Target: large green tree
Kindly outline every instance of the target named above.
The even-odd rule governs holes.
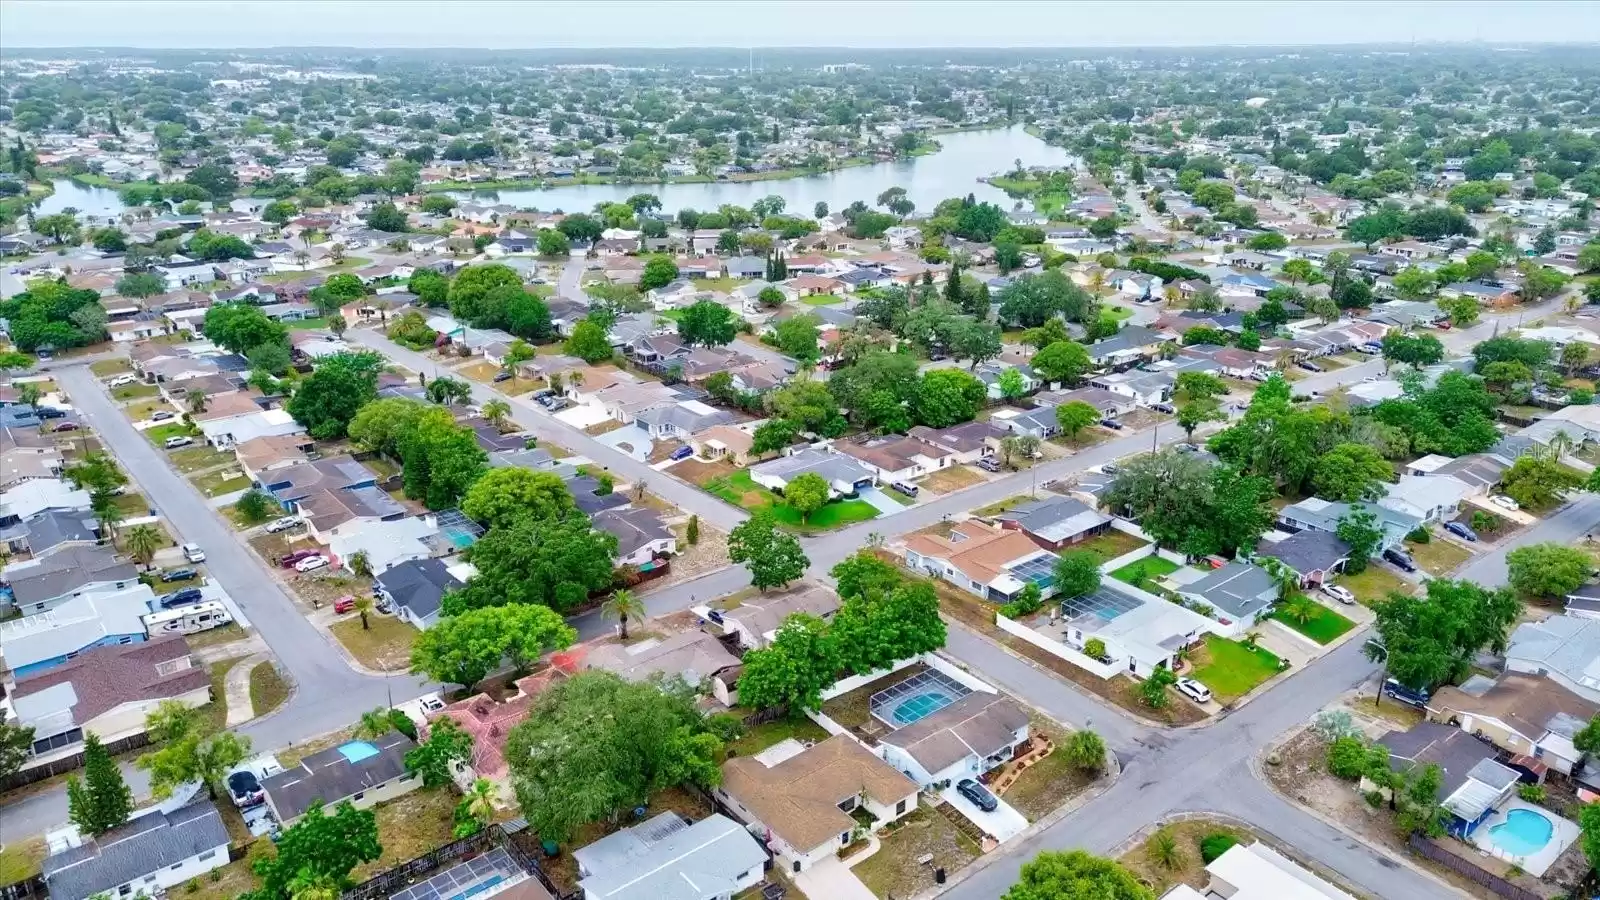
[[[956,369],[933,369],[924,373],[917,387],[912,403],[912,415],[918,423],[935,428],[942,428],[972,420],[987,395],[987,388],[982,381],[970,374]]]
[[[709,789],[720,784],[720,764],[725,754],[722,741],[708,730],[706,718],[696,704],[696,688],[676,679],[647,683],[629,682],[610,672],[591,670],[579,674],[541,693],[525,721],[513,729],[506,750],[517,800],[532,829],[546,840],[565,841],[582,825],[607,819],[646,802],[657,791],[687,782]]]
[[[798,541],[794,536],[778,530],[776,521],[771,512],[764,509],[756,512],[748,519],[730,531],[727,544],[731,561],[745,565],[750,570],[753,584],[761,590],[788,585],[802,576],[809,563]]]
[[[195,711],[176,701],[165,701],[147,717],[147,732],[159,748],[138,758],[136,766],[150,773],[151,791],[158,798],[168,798],[179,785],[196,781],[203,783],[214,800],[217,795],[217,787],[234,767],[251,755],[250,738],[226,731],[207,732]]]
[[[232,303],[213,306],[206,313],[202,327],[207,337],[219,346],[236,353],[243,354],[252,349],[265,344],[285,344],[287,340],[287,327],[266,317],[258,307],[245,304]]]
[[[87,835],[98,835],[119,827],[127,821],[133,810],[132,794],[115,762],[95,733],[87,732],[84,739],[84,773],[82,781],[75,775],[69,776],[67,787],[69,820]]]
[[[453,717],[440,716],[429,723],[425,739],[405,754],[404,763],[408,772],[422,775],[424,787],[433,787],[450,783],[454,772],[460,766],[471,763],[474,740],[473,735],[462,728]]]
[[[830,626],[844,668],[857,674],[888,667],[899,661],[943,648],[947,637],[946,626],[939,614],[938,597],[932,586],[924,582],[893,585],[852,585],[861,592],[844,599]]]
[[[1001,900],[1153,900],[1154,894],[1128,871],[1111,860],[1094,856],[1082,850],[1066,851],[1044,851],[1022,866],[1019,880],[1001,896]]]
[[[779,628],[771,644],[745,654],[739,684],[740,704],[757,709],[785,706],[793,711],[821,709],[821,692],[837,679],[843,664],[838,643],[826,623],[813,615],[797,613],[788,617]]]
[[[275,841],[275,852],[254,862],[254,871],[262,880],[262,887],[244,896],[250,900],[292,900],[307,886],[326,885],[336,893],[351,887],[350,873],[360,864],[377,860],[382,854],[375,811],[358,810],[348,801],[340,803],[332,815],[325,812],[322,800],[316,800],[294,825],[284,830]]]
[[[686,344],[706,347],[726,345],[734,340],[737,330],[735,317],[729,308],[710,300],[700,300],[685,309],[678,321],[678,334]]]
[[[452,315],[473,324],[477,324],[491,317],[490,295],[497,289],[509,289],[515,292],[523,292],[522,277],[514,270],[502,264],[493,263],[469,266],[462,270],[448,286],[447,303]]]
[[[509,466],[492,469],[480,477],[468,491],[461,505],[462,512],[471,518],[491,528],[512,525],[528,519],[546,521],[565,519],[576,512],[576,504],[564,481],[552,473]]]
[[[1589,580],[1594,564],[1590,556],[1581,549],[1554,542],[1542,542],[1519,547],[1506,554],[1509,584],[1520,593],[1536,597],[1561,599]]]
[[[466,610],[442,618],[439,623],[419,634],[412,648],[411,670],[441,681],[472,687],[507,660],[519,668],[524,668],[545,653],[570,646],[577,635],[559,614],[546,606],[514,603]]]
[[[334,440],[345,436],[348,426],[363,406],[376,399],[377,378],[384,366],[383,358],[374,352],[333,354],[320,360],[311,374],[300,382],[288,404],[288,412],[317,440]]]
[[[447,616],[466,609],[507,604],[539,604],[565,613],[583,604],[592,595],[608,589],[612,584],[617,541],[614,535],[593,529],[588,519],[575,516],[553,521],[520,520],[492,529],[473,546],[468,556],[479,572],[466,587],[445,597],[444,611]]]
[[[1095,592],[1100,587],[1101,575],[1098,556],[1088,551],[1073,551],[1061,554],[1053,569],[1054,586],[1058,596],[1065,598],[1083,597]]]
[[[1312,481],[1318,496],[1331,501],[1343,502],[1374,501],[1385,494],[1385,485],[1393,475],[1393,468],[1377,451],[1365,444],[1343,443],[1332,448],[1317,461]]]
[[[1442,684],[1455,682],[1467,674],[1476,655],[1483,650],[1499,653],[1505,649],[1508,630],[1521,611],[1521,605],[1508,589],[1489,589],[1471,582],[1436,579],[1428,581],[1421,598],[1395,593],[1374,605],[1377,629],[1383,640],[1389,674],[1411,689],[1430,691]]]

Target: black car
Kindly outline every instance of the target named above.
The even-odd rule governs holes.
[[[203,594],[199,588],[187,588],[162,596],[158,602],[162,608],[167,609],[184,605],[200,603],[203,599]]]
[[[1123,425],[1115,419],[1107,418],[1101,420],[1100,424],[1104,427],[1119,431],[1123,429]]]
[[[67,414],[66,411],[58,408],[46,406],[40,406],[35,409],[35,417],[43,420],[65,418]]]
[[[191,580],[198,576],[198,570],[191,568],[183,568],[164,572],[161,576],[161,581],[170,583],[174,582]]]
[[[1414,572],[1418,569],[1415,561],[1405,552],[1396,548],[1392,548],[1383,552],[1383,558],[1389,562],[1407,572]]]
[[[264,792],[257,777],[253,772],[246,770],[242,770],[231,773],[227,778],[227,784],[231,798],[239,808],[244,809],[257,805],[264,802]]]
[[[957,789],[960,794],[984,812],[994,812],[998,807],[998,801],[996,797],[976,781],[971,779],[963,779],[957,785]]]
[[[514,377],[511,373],[502,371],[496,374],[493,379],[493,382],[498,383],[510,380]]]

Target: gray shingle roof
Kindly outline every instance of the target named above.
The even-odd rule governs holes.
[[[1212,571],[1199,580],[1184,587],[1182,593],[1200,597],[1217,609],[1239,619],[1252,617],[1271,602],[1276,592],[1276,586],[1269,574],[1260,567],[1237,562],[1231,562],[1221,568]]]
[[[438,612],[444,593],[461,587],[462,583],[449,573],[443,562],[437,559],[411,560],[391,568],[380,574],[376,580],[381,588],[397,605],[406,607],[410,612],[420,618],[425,618]]]
[[[45,858],[42,868],[51,896],[57,900],[80,900],[103,891],[108,891],[209,850],[225,847],[229,839],[218,810],[211,802],[203,800],[169,813],[152,811],[131,820],[122,827],[83,844]],[[226,862],[225,849],[218,860]]]
[[[376,787],[405,774],[404,756],[417,744],[396,730],[381,738],[367,742],[378,752],[356,762],[350,762],[342,751],[342,745],[315,753],[305,758],[300,765],[266,779],[261,783],[278,815],[285,821],[296,819],[319,799],[332,806],[358,792]]]

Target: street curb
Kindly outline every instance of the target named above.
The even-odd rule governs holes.
[[[1419,866],[1406,856],[1398,855],[1334,820],[1317,810],[1280,791],[1266,776],[1262,766],[1265,758],[1309,728],[1309,723],[1281,735],[1248,758],[1247,763],[1252,776],[1268,790],[1295,808],[1361,845],[1382,858],[1391,860],[1438,885],[1453,896],[1471,897],[1428,870]]]

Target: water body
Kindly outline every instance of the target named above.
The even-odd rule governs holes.
[[[35,215],[41,216],[59,213],[71,207],[81,215],[101,218],[117,216],[127,207],[116,190],[100,187],[85,186],[69,179],[58,179],[51,182],[54,193],[42,200],[35,209]]]
[[[635,193],[648,192],[659,197],[667,214],[686,207],[708,212],[726,204],[748,207],[764,196],[775,195],[785,198],[786,212],[810,216],[816,203],[825,202],[837,213],[858,199],[872,205],[879,194],[891,187],[903,187],[918,211],[929,212],[942,200],[971,193],[1009,210],[1015,202],[1002,191],[978,182],[978,178],[1011,170],[1018,158],[1025,165],[1066,166],[1077,161],[1069,152],[1028,135],[1021,126],[939,135],[942,150],[932,155],[844,169],[817,175],[767,181],[682,184],[570,185],[538,189],[451,192],[459,199],[486,200],[545,211],[589,211],[598,203],[622,202]]]

